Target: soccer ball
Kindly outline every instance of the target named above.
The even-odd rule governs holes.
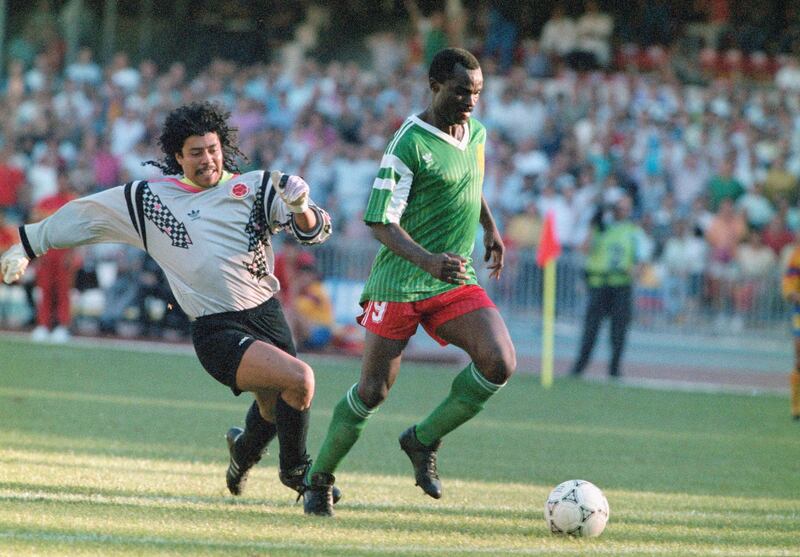
[[[563,482],[553,489],[546,500],[544,508],[544,516],[549,529],[554,535],[568,535],[578,537],[593,537],[598,536],[603,532],[609,517],[609,507],[607,499],[599,488],[590,482],[576,479]]]

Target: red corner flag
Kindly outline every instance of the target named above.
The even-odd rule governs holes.
[[[561,247],[555,229],[555,221],[553,212],[549,211],[546,216],[542,229],[538,250],[536,256],[536,262],[541,267],[545,267],[549,262],[558,258],[561,253]]]

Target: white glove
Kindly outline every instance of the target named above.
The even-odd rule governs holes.
[[[22,277],[30,261],[26,254],[22,245],[18,243],[7,250],[0,258],[0,272],[5,283],[10,284]]]
[[[273,186],[279,194],[281,198],[292,213],[304,213],[308,208],[309,190],[309,186],[301,177],[292,175],[287,175],[284,185],[280,183],[284,174],[278,171],[271,172],[271,179]]]

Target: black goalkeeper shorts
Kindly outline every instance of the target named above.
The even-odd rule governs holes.
[[[266,342],[295,357],[296,351],[290,329],[282,311],[280,303],[273,297],[269,300],[254,308],[240,311],[219,313],[198,318],[191,323],[192,340],[197,355],[205,370],[218,381],[227,386],[238,396],[242,391],[236,387],[236,374],[242,358],[249,346],[257,340]]]

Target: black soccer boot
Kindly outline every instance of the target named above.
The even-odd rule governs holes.
[[[230,455],[230,460],[226,475],[226,481],[229,491],[234,495],[240,495],[244,488],[249,470],[261,459],[262,454],[254,455],[242,455],[237,441],[245,431],[238,427],[231,427],[225,435]]]
[[[311,461],[307,461],[287,470],[279,470],[279,479],[284,485],[294,490],[298,493],[298,501],[303,495],[305,490],[308,488],[305,483],[305,479],[307,472],[311,465]],[[335,504],[341,499],[341,492],[337,486],[332,486],[332,503]]]
[[[405,431],[399,438],[401,449],[408,455],[413,467],[417,486],[421,487],[425,493],[433,498],[438,499],[442,497],[442,488],[437,469],[437,451],[441,445],[441,440],[437,440],[432,446],[425,446],[417,439],[414,425]]]
[[[319,472],[311,476],[309,485],[305,486],[302,494],[304,502],[304,513],[308,515],[324,516],[331,517],[334,515],[333,504],[334,504],[333,493],[335,478],[331,473]]]

